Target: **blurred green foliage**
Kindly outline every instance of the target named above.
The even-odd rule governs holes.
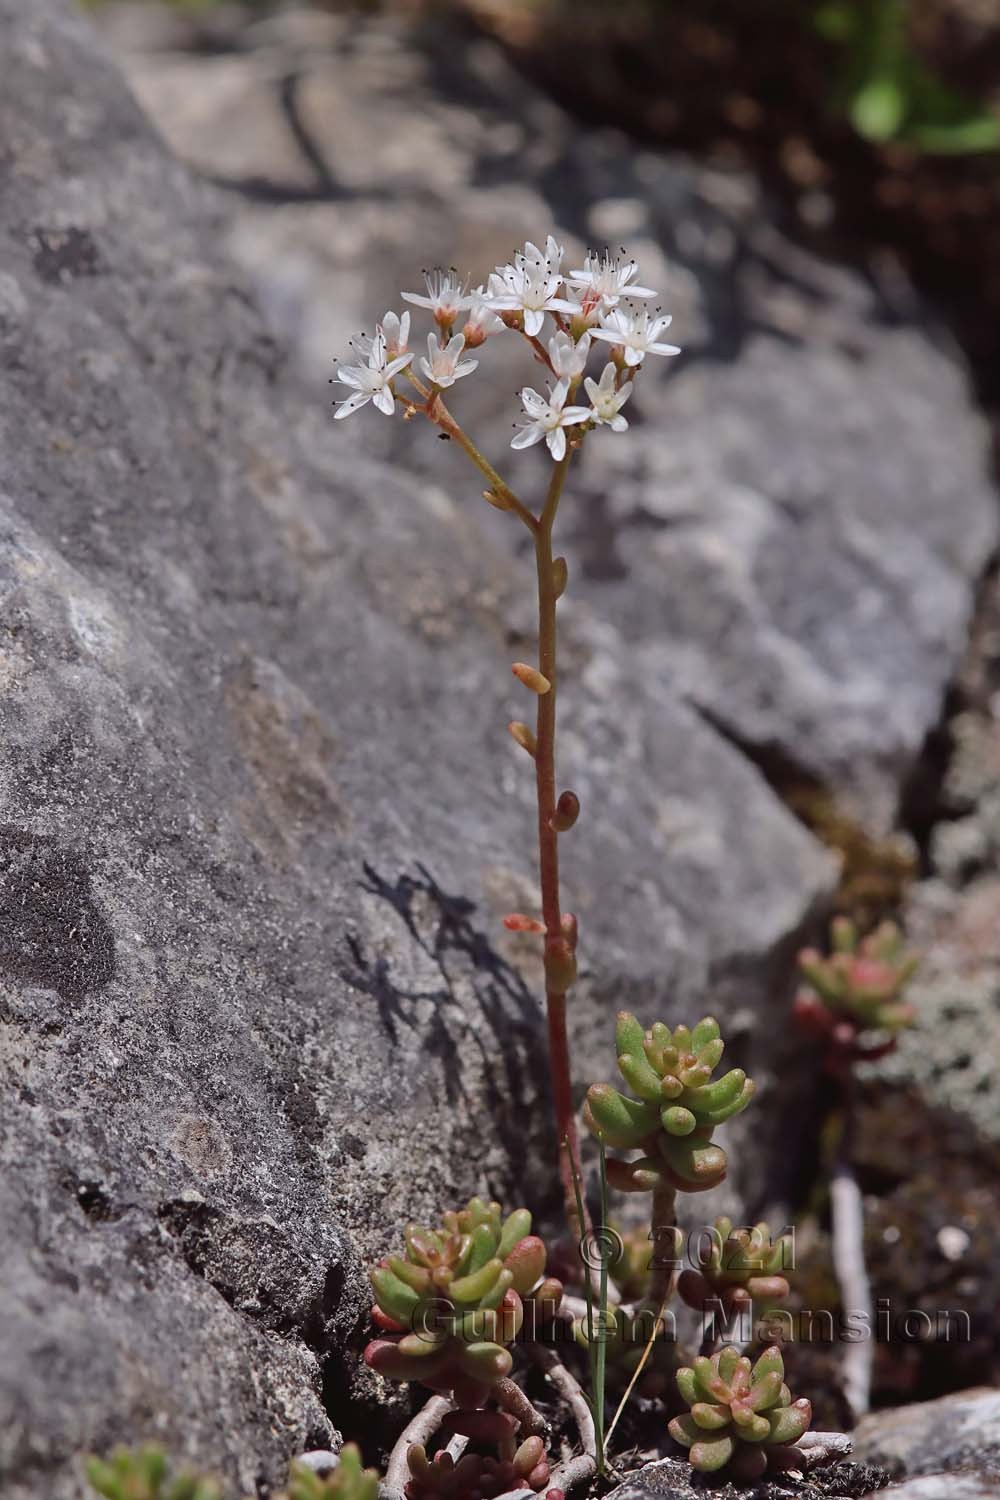
[[[907,29],[907,0],[822,0],[813,13],[813,23],[820,35],[843,51],[838,98],[856,131],[873,142],[903,140],[926,152],[962,154],[1000,149],[1000,119],[943,82],[914,50]]]

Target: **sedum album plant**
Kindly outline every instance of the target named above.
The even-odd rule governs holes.
[[[372,1317],[386,1335],[368,1344],[364,1358],[370,1367],[392,1380],[418,1382],[432,1390],[451,1395],[460,1409],[478,1409],[492,1397],[521,1417],[525,1407],[508,1378],[513,1362],[509,1347],[522,1329],[525,1299],[553,1313],[564,1291],[559,1280],[545,1277],[547,1253],[543,1240],[531,1234],[531,1214],[522,1208],[503,1218],[500,1204],[473,1198],[464,1210],[447,1213],[438,1229],[406,1228],[404,1254],[387,1257],[369,1272],[377,1300]]]
[[[338,367],[337,379],[350,392],[336,406],[335,417],[342,420],[370,403],[384,415],[421,416],[460,448],[486,482],[484,498],[498,509],[511,513],[530,535],[535,563],[538,616],[538,655],[535,663],[514,662],[512,672],[535,701],[534,726],[515,720],[508,730],[534,764],[538,819],[539,915],[511,914],[507,927],[542,937],[550,1062],[565,1209],[570,1223],[579,1231],[573,1178],[581,1173],[574,1113],[567,1028],[567,998],[576,977],[577,919],[561,909],[559,840],[575,824],[581,808],[574,792],[558,788],[556,769],[556,708],[558,681],[557,604],[568,584],[567,563],[554,549],[555,523],[571,463],[582,447],[602,430],[619,435],[628,429],[626,409],[646,358],[674,356],[680,349],[661,339],[672,319],[648,308],[656,292],[640,284],[637,263],[624,256],[590,253],[577,268],[564,268],[565,250],[550,234],[542,249],[530,241],[473,290],[451,269],[426,274],[426,293],[402,293],[404,300],[433,319],[424,354],[409,348],[411,313],[386,312],[372,336],[354,342],[359,362]],[[450,410],[453,388],[477,372],[490,340],[506,335],[522,338],[541,372],[542,391],[527,383],[520,391],[522,413],[510,446],[517,451],[544,444],[550,470],[542,498],[525,501],[496,470]]]
[[[801,1438],[811,1424],[812,1410],[809,1400],[794,1400],[784,1380],[783,1360],[778,1346],[767,1348],[754,1364],[730,1345],[711,1357],[702,1357],[677,1372],[677,1386],[690,1411],[669,1421],[670,1436],[687,1449],[691,1466],[701,1473],[725,1473],[733,1479],[752,1481],[765,1474],[770,1457],[778,1467],[788,1467],[787,1450]]]

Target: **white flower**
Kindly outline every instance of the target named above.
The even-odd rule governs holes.
[[[644,299],[655,295],[654,290],[630,284],[638,273],[638,263],[633,260],[617,260],[606,254],[602,257],[593,253],[587,253],[583,269],[569,272],[566,279],[569,286],[581,294],[581,310],[586,318],[597,304],[606,310],[614,308],[623,296]]]
[[[375,337],[369,337],[363,333],[348,341],[350,346],[366,362],[370,360],[378,338],[382,337],[386,358],[391,359],[408,351],[408,341],[410,322],[410,313],[405,311],[401,319],[390,309],[376,325]]]
[[[590,333],[584,333],[579,341],[575,341],[570,334],[560,330],[548,341],[548,349],[552,368],[558,378],[577,379],[584,373],[591,345]]]
[[[621,408],[629,398],[633,388],[631,382],[616,390],[617,369],[611,361],[605,365],[599,382],[590,377],[585,378],[585,387],[592,404],[591,416],[597,423],[610,426],[613,431],[622,432],[628,429],[628,422],[621,412]]]
[[[465,282],[460,280],[454,267],[447,271],[437,268],[431,273],[424,272],[428,295],[402,292],[403,300],[431,311],[439,324],[446,328],[453,324],[459,313],[468,310],[473,304]]]
[[[353,388],[353,393],[337,406],[334,416],[341,420],[371,401],[385,415],[393,415],[394,401],[391,380],[412,361],[413,355],[408,352],[388,361],[384,336],[380,332],[372,342],[367,364],[339,367],[337,373],[338,382]]]
[[[490,277],[486,299],[491,309],[501,312],[519,312],[523,314],[525,333],[536,337],[543,327],[545,312],[574,312],[573,305],[557,295],[563,283],[561,265],[563,249],[550,234],[544,252],[531,242],[515,255],[513,263],[498,267]]]
[[[462,331],[466,340],[466,346],[471,349],[477,347],[490,336],[504,331],[506,326],[491,308],[486,298],[484,286],[479,286],[470,294],[471,304],[468,319]]]
[[[422,373],[439,388],[449,388],[456,380],[473,372],[478,366],[478,360],[461,361],[460,357],[467,342],[462,334],[455,334],[444,347],[440,346],[436,333],[432,332],[428,334],[428,357],[421,357],[419,362]]]
[[[593,330],[594,337],[623,347],[626,366],[634,367],[640,365],[647,353],[663,356],[672,356],[681,352],[678,346],[657,342],[659,336],[672,322],[671,316],[661,316],[651,320],[646,308],[629,310],[616,308],[602,318],[601,326]]]
[[[544,438],[554,459],[558,461],[564,458],[566,451],[565,427],[589,420],[591,414],[587,407],[576,406],[566,407],[565,403],[569,390],[569,380],[561,379],[547,399],[529,387],[521,390],[521,398],[525,413],[529,420],[520,427],[511,442],[512,448],[521,449],[531,446]]]
[[[389,359],[408,352],[408,343],[410,323],[410,313],[406,310],[401,318],[393,311],[388,311],[377,327],[377,332],[383,336],[386,354]]]

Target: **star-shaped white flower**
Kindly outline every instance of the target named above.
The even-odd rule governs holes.
[[[634,367],[640,365],[647,353],[662,356],[672,356],[681,353],[679,346],[658,342],[660,334],[673,322],[671,316],[662,316],[651,319],[647,309],[630,309],[616,308],[602,317],[601,326],[593,330],[593,337],[623,347],[626,366]]]
[[[391,360],[387,358],[385,339],[382,333],[378,333],[372,342],[367,364],[338,367],[337,381],[352,388],[354,392],[338,405],[334,414],[336,419],[343,419],[372,401],[379,411],[391,416],[394,410],[394,398],[391,386],[392,379],[414,359],[411,353],[402,354]]]
[[[605,365],[599,382],[588,376],[584,382],[587,393],[592,403],[591,418],[599,424],[607,425],[615,432],[622,432],[628,429],[628,421],[621,413],[621,408],[629,398],[633,388],[631,382],[622,386],[620,390],[616,390],[617,369],[611,361]]]
[[[404,300],[416,306],[430,310],[438,323],[446,330],[454,323],[460,313],[469,310],[472,305],[472,298],[464,281],[460,280],[454,268],[447,270],[438,268],[433,271],[424,273],[427,287],[427,295],[405,292],[401,294]]]
[[[586,256],[583,268],[569,272],[566,278],[568,285],[580,293],[582,313],[587,317],[596,304],[608,311],[616,306],[623,296],[644,299],[656,295],[653,290],[633,284],[638,272],[638,263],[634,260],[618,260],[607,254],[601,256],[592,252]]]
[[[577,379],[584,373],[591,346],[590,334],[585,332],[579,341],[575,341],[570,334],[560,330],[548,341],[548,349],[552,367],[557,378]]]
[[[505,330],[506,326],[492,309],[486,299],[484,286],[479,286],[470,294],[471,304],[467,320],[462,331],[466,340],[466,346],[471,349],[477,347],[489,337]]]
[[[410,322],[410,313],[405,311],[401,319],[395,312],[390,309],[376,325],[376,332],[374,338],[362,334],[349,341],[351,346],[366,362],[370,360],[378,337],[383,339],[386,358],[391,359],[408,352],[408,341]]]
[[[478,366],[478,360],[461,360],[461,355],[467,343],[463,334],[455,334],[444,347],[440,347],[437,335],[432,331],[427,335],[428,356],[420,359],[420,369],[427,379],[440,388],[450,387],[457,380],[473,372]]]
[[[513,263],[498,267],[490,277],[486,299],[492,310],[500,312],[519,312],[523,315],[525,332],[530,336],[536,336],[542,331],[545,312],[574,312],[572,304],[558,294],[563,285],[561,262],[564,251],[550,234],[543,252],[530,241],[515,255]]]
[[[511,442],[512,448],[521,449],[530,447],[544,438],[554,460],[559,461],[565,457],[567,445],[565,427],[588,421],[591,415],[589,408],[578,406],[565,406],[570,381],[561,379],[546,399],[529,386],[521,391],[521,399],[528,421],[520,426]]]

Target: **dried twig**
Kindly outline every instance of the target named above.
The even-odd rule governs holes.
[[[517,1383],[508,1377],[503,1377],[495,1383],[492,1393],[500,1406],[520,1424],[522,1436],[535,1435],[546,1435],[550,1429],[546,1419],[534,1406],[527,1395]]]
[[[583,1453],[557,1466],[550,1477],[549,1487],[567,1491],[576,1485],[592,1478],[597,1472],[596,1432],[590,1407],[579,1384],[569,1370],[563,1365],[554,1351],[537,1344],[530,1346],[531,1359],[544,1371],[547,1378],[570,1407],[579,1433]]]
[[[771,1457],[772,1463],[796,1472],[807,1473],[818,1468],[838,1463],[848,1458],[853,1451],[853,1439],[850,1435],[837,1432],[806,1432],[795,1444],[785,1449],[774,1449]]]
[[[845,1395],[854,1420],[858,1421],[869,1409],[874,1353],[873,1331],[874,1311],[871,1287],[864,1259],[864,1213],[862,1196],[852,1164],[854,1125],[853,1079],[847,1078],[844,1085],[843,1126],[840,1143],[831,1178],[831,1214],[833,1263],[840,1290],[844,1315],[860,1317],[868,1336],[845,1344],[842,1365]]]
[[[427,1445],[447,1413],[453,1409],[453,1403],[449,1398],[439,1395],[434,1395],[404,1429],[392,1450],[384,1479],[380,1487],[380,1500],[402,1500],[405,1486],[409,1478],[407,1455],[409,1448],[415,1444]]]

